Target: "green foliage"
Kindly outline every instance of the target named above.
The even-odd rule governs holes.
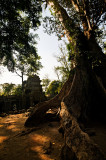
[[[3,93],[1,94],[5,96],[12,95],[14,86],[16,85],[14,84],[10,83],[12,84],[5,83],[3,84],[2,85]]]
[[[52,97],[58,94],[62,86],[62,83],[59,81],[54,80],[54,81],[51,82],[47,89],[46,94],[50,96],[51,97]]]
[[[45,92],[46,92],[50,82],[50,80],[47,76],[43,79],[42,80],[42,85]]]
[[[21,55],[23,55],[27,57],[29,57],[30,53],[33,53],[36,57],[36,50],[34,46],[36,43],[34,35],[30,33],[30,29],[33,28],[33,29],[37,29],[40,23],[40,20],[42,8],[41,9],[42,0],[18,0],[0,0],[0,61],[5,65],[9,68],[8,69],[12,71],[14,68],[15,63],[14,56],[17,52]]]
[[[27,56],[22,55],[24,56],[18,56],[16,60],[15,71],[17,73],[18,73],[19,70],[22,74],[23,72],[23,75],[27,75],[28,76],[33,75],[39,71],[42,67],[40,60],[40,56],[37,55],[36,57],[32,54],[34,53],[30,54],[28,58],[25,57]],[[20,75],[18,74],[21,78],[22,75]]]
[[[22,86],[21,85],[17,85],[10,83],[12,84],[6,83],[5,83],[1,85],[2,87],[1,91],[1,95],[7,96],[12,95],[21,96],[22,94]]]
[[[51,12],[51,17],[46,16],[45,18],[44,16],[43,23],[44,21],[43,26],[44,28],[46,33],[50,35],[55,33],[58,38],[58,40],[59,40],[63,39],[61,38],[65,36],[63,26],[62,28],[61,22],[60,24],[58,17],[57,19],[56,15]]]
[[[71,51],[69,51],[65,48],[67,47],[63,47],[61,44],[60,49],[60,53],[57,57],[56,55],[56,58],[59,63],[59,66],[57,66],[53,69],[55,69],[55,73],[56,73],[59,80],[63,83],[68,79],[70,73],[71,67],[71,63],[73,63],[69,60],[70,54]]]
[[[17,85],[19,86],[15,86],[13,90],[13,95],[20,96],[22,96],[22,85]]]

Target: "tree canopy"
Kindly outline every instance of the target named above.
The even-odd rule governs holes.
[[[32,27],[35,31],[37,29],[40,24],[40,20],[42,8],[41,6],[42,2],[42,0],[22,0],[24,1],[18,0],[1,0],[0,3],[0,61],[5,65],[7,65],[8,69],[11,70],[14,68],[15,61],[14,60],[14,55],[18,53],[27,57],[31,54],[33,53],[33,54],[36,58],[37,52],[35,46],[36,45],[35,36],[30,31],[30,30]]]
[[[59,81],[54,80],[54,81],[51,82],[48,87],[46,93],[49,97],[53,97],[59,93],[61,89],[62,85],[63,84]]]

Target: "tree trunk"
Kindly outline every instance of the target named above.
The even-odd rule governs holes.
[[[106,89],[106,56],[102,51],[101,47],[98,45],[97,41],[96,41],[94,36],[91,36],[88,43],[89,48],[89,52],[90,52],[92,56],[94,61],[93,66],[94,64],[93,68],[95,72],[97,75],[98,76],[101,78],[104,88]],[[95,64],[96,62],[96,66]]]
[[[106,93],[104,89],[105,88],[102,88],[98,80],[96,75],[88,65],[85,59],[81,58],[80,61],[80,66],[77,66],[76,71],[71,88],[70,89],[68,96],[64,97],[63,101],[66,105],[69,110],[70,113],[74,113],[72,114],[79,120],[83,122],[88,121],[93,119],[97,120],[105,120],[106,107]]]

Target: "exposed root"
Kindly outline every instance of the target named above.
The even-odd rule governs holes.
[[[98,146],[92,142],[90,138],[87,133],[83,132],[80,128],[78,123],[77,122],[76,118],[71,114],[69,112],[67,108],[67,107],[63,101],[61,105],[61,110],[60,114],[61,118],[61,122],[63,126],[64,132],[65,143],[66,149],[63,150],[63,152],[67,150],[68,147],[68,149],[77,160],[105,160],[104,156],[102,152]],[[65,154],[66,158],[68,156],[68,157],[70,156],[65,153]],[[67,154],[69,154],[69,152],[67,152]],[[71,160],[70,158],[69,160]]]

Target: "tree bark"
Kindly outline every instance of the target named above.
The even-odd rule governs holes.
[[[88,135],[88,134],[83,132],[79,126],[79,125],[76,118],[69,112],[65,103],[63,101],[61,104],[61,110],[60,114],[61,118],[61,123],[64,130],[64,134],[65,142],[64,151],[62,148],[62,151],[61,156],[62,154],[61,160],[105,160],[104,156],[102,152],[98,146],[92,142],[92,141]],[[68,147],[68,151],[67,149]]]
[[[94,63],[96,62],[98,64],[95,64],[97,65],[93,64],[94,66],[93,67],[94,71],[97,75],[98,76],[101,78],[104,88],[106,89],[106,55],[103,53],[101,48],[98,44],[94,36],[91,36],[91,37],[88,42],[89,50],[90,54],[93,58],[93,61],[96,61]]]
[[[73,114],[75,117],[83,122],[91,120],[105,120],[106,107],[106,93],[104,89],[104,88],[101,87],[96,75],[89,66],[86,61],[82,57],[80,60],[80,66],[77,66],[76,71],[71,88],[70,89],[68,96],[64,97],[64,102],[68,108],[70,113],[74,113]]]

